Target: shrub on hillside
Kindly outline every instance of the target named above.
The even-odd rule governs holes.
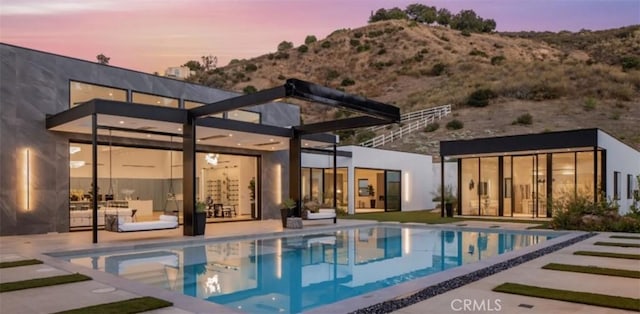
[[[258,91],[257,88],[252,85],[249,85],[244,88],[243,87],[243,91],[245,94],[249,94],[254,93]]]
[[[434,65],[431,70],[431,75],[435,76],[439,76],[445,73],[447,67],[445,64],[441,63],[438,63]]]
[[[463,128],[464,127],[464,123],[459,120],[455,119],[446,124],[446,128],[449,130],[458,130]]]
[[[360,41],[357,39],[350,39],[350,45],[354,47],[356,47],[360,45]]]
[[[588,97],[585,101],[583,105],[584,110],[589,111],[591,111],[595,109],[597,105],[597,100],[591,97]]]
[[[488,58],[488,54],[483,51],[479,50],[475,48],[469,53],[469,55],[474,56],[480,56],[486,58]]]
[[[342,86],[350,86],[355,85],[355,81],[354,80],[349,78],[346,78],[342,80],[341,85]]]
[[[277,79],[280,80],[286,80],[286,77],[284,75],[280,74],[281,75],[278,75]]]
[[[363,35],[363,33],[361,32],[355,32],[354,35],[355,38],[361,38]]]
[[[356,141],[359,143],[361,143],[369,140],[375,137],[376,135],[376,133],[370,130],[365,130],[357,133],[356,137]]]
[[[489,104],[489,100],[497,97],[497,94],[490,89],[486,88],[482,89],[479,89],[473,92],[469,97],[467,101],[467,105],[475,107],[484,107],[488,105]]]
[[[293,48],[293,43],[288,41],[283,41],[278,45],[277,50],[278,51],[284,51]]]
[[[322,49],[323,48],[330,48],[331,46],[331,42],[327,40],[325,41],[321,44]]]
[[[432,122],[434,123],[429,124],[425,127],[424,132],[428,132],[426,133],[437,131],[435,130],[439,129],[439,124],[436,122]]]
[[[624,56],[626,57],[622,57],[620,62],[622,66],[623,71],[634,70],[632,69],[640,70],[640,57],[636,56]]]
[[[308,46],[306,45],[303,45],[299,46],[297,50],[299,51],[297,52],[304,53],[308,52]]]
[[[506,58],[505,56],[501,55],[497,56],[495,56],[491,58],[491,64],[494,65],[499,65],[503,63]]]
[[[274,56],[276,60],[284,59],[288,59],[289,57],[289,53],[282,51],[278,52]]]
[[[245,65],[245,71],[248,72],[253,72],[257,71],[258,68],[256,64],[250,63],[249,63]]]
[[[339,77],[340,75],[338,71],[332,69],[327,72],[326,77],[327,80],[330,81]]]
[[[312,35],[307,35],[305,39],[305,43],[306,45],[310,45],[312,43],[316,42],[317,40],[316,36]]]
[[[467,37],[471,36],[471,33],[469,31],[465,30],[464,30],[459,33],[463,36]]]
[[[531,125],[533,122],[533,118],[530,113],[526,113],[521,115],[511,124],[527,125]]]

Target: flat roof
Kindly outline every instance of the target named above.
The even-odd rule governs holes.
[[[598,146],[598,128],[583,129],[553,132],[496,137],[465,140],[445,141],[440,141],[440,155],[447,156],[474,155],[518,152],[548,150],[557,150],[577,148],[592,148]]]

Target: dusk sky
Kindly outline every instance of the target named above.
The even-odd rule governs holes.
[[[248,58],[274,51],[282,40],[292,41],[296,47],[303,42],[306,35],[313,34],[320,39],[339,28],[353,28],[366,25],[370,12],[379,8],[404,7],[416,2],[448,9],[455,14],[462,9],[473,9],[480,17],[496,19],[498,31],[543,30],[553,31],[589,29],[596,30],[640,24],[640,0],[441,0],[437,1],[395,0],[134,0],[0,0],[0,41],[7,43],[92,61],[101,52],[111,58],[111,65],[148,72],[164,72],[165,67],[182,65],[189,60],[199,60],[201,56],[210,54],[218,57],[218,66],[226,65],[231,58]]]

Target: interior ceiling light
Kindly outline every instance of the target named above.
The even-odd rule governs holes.
[[[218,163],[219,154],[209,153],[205,155],[205,159],[207,163],[213,166],[216,166]]]
[[[70,154],[74,154],[79,152],[81,151],[81,147],[75,146],[70,146],[69,149]]]
[[[74,168],[73,169],[82,167],[83,166],[86,164],[85,161],[75,161],[71,160],[70,163],[70,168]]]
[[[228,136],[231,137],[234,135],[231,133],[229,133]]]
[[[124,124],[125,123],[122,119],[121,121],[120,119],[119,124]]]

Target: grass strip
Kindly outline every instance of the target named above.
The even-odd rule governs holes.
[[[597,241],[599,242],[595,242],[594,245],[605,246],[621,247],[640,248],[640,243],[625,243],[613,242],[609,242]]]
[[[606,252],[588,251],[577,251],[573,253],[574,255],[591,256],[599,257],[618,258],[625,259],[640,260],[640,254],[636,254],[614,253]]]
[[[611,238],[618,239],[635,239],[640,240],[640,236],[627,236],[617,235],[613,235],[609,237]]]
[[[173,303],[163,300],[151,297],[141,297],[132,299],[121,301],[90,306],[66,311],[58,312],[55,314],[106,314],[135,313],[139,313],[172,306]]]
[[[25,289],[35,288],[49,286],[78,282],[82,281],[91,280],[91,278],[87,276],[75,273],[77,274],[64,275],[42,278],[33,279],[21,281],[2,283],[0,285],[0,292],[7,292]]]
[[[0,262],[0,269],[5,268],[15,267],[32,265],[43,264],[43,262],[39,260],[35,259],[31,259],[27,260],[23,260],[6,262]]]
[[[601,294],[572,291],[539,287],[514,283],[504,283],[494,288],[493,291],[535,297],[591,305],[612,308],[636,311],[640,312],[640,299],[607,295]]]
[[[550,263],[542,267],[544,269],[573,272],[591,274],[612,276],[632,278],[640,278],[640,271],[619,269],[598,267],[596,266],[587,266],[566,264],[554,263]]]

